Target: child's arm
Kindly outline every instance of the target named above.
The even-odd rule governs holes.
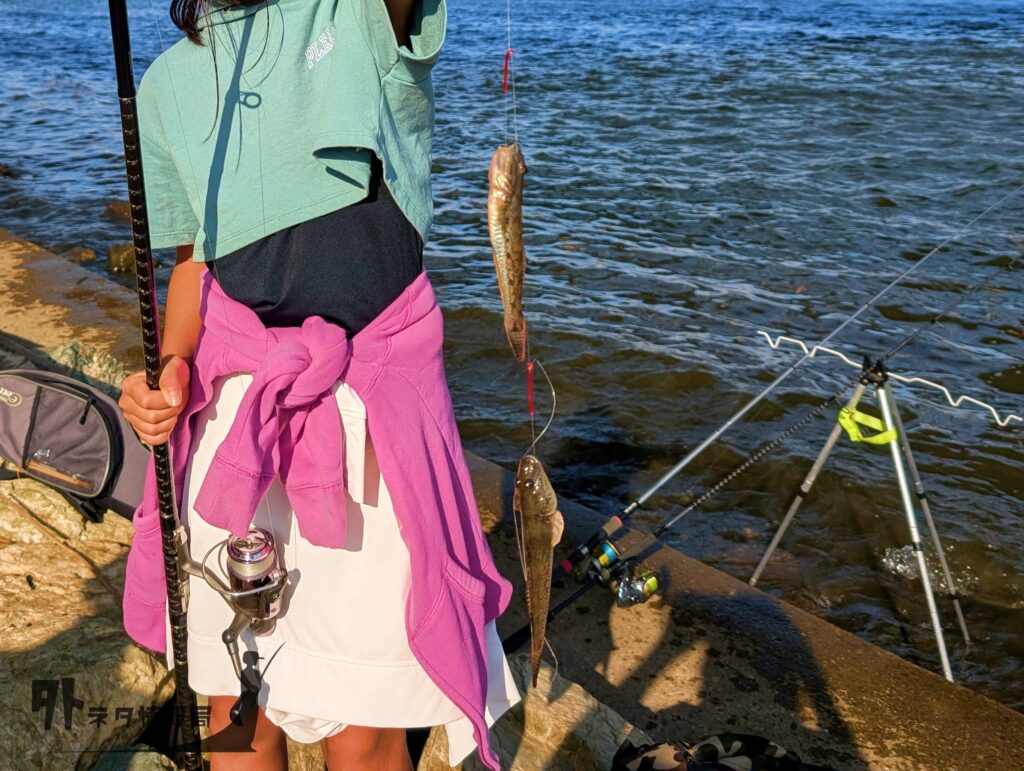
[[[177,246],[176,263],[169,281],[160,355],[162,364],[172,355],[177,355],[186,360],[191,361],[199,334],[201,319],[199,314],[200,294],[200,279],[206,263],[193,261],[193,245]]]
[[[199,312],[200,278],[205,263],[192,261],[193,246],[178,246],[176,263],[169,282],[161,348],[161,369],[158,390],[149,390],[144,369],[131,373],[121,382],[121,393],[118,403],[126,419],[141,439],[151,445],[161,444],[167,439],[178,417],[188,402],[191,364],[201,324]]]
[[[414,7],[417,0],[385,0],[397,40],[400,45],[411,46],[411,40],[410,36]]]

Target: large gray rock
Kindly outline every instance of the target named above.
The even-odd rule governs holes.
[[[0,690],[5,716],[0,726],[1,768],[16,757],[18,769],[87,769],[97,760],[97,753],[114,746],[129,747],[144,726],[145,711],[154,710],[170,696],[173,686],[161,661],[132,643],[124,632],[120,605],[125,561],[132,530],[130,522],[110,512],[101,524],[87,522],[55,492],[29,479],[0,482]]]
[[[548,665],[542,664],[536,688],[529,687],[530,670],[529,655],[519,654],[508,659],[521,694],[525,694],[523,701],[500,718],[491,729],[490,736],[503,768],[513,771],[607,771],[619,746],[627,739],[636,744],[651,743],[651,738],[626,721],[616,712],[593,697],[579,685],[561,677]],[[434,728],[418,766],[418,771],[450,771],[446,734],[442,729]],[[485,771],[475,752],[458,769],[465,771]]]

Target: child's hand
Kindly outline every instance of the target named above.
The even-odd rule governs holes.
[[[136,432],[141,440],[151,445],[162,444],[167,440],[179,414],[185,409],[189,398],[190,362],[173,353],[164,362],[161,368],[158,390],[148,389],[144,370],[134,372],[125,377],[121,384],[121,393],[118,403],[126,419]]]

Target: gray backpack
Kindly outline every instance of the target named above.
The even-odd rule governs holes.
[[[88,519],[99,522],[108,508],[130,519],[141,501],[149,451],[138,439],[113,398],[98,389],[67,376],[36,369],[0,369],[0,457],[16,467],[1,476],[11,478],[21,475],[31,477],[57,490]]]

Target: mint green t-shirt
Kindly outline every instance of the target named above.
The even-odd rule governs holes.
[[[371,152],[383,159],[384,179],[396,202],[425,241],[433,219],[430,173],[435,103],[430,74],[445,39],[446,0],[418,0],[410,49],[397,43],[384,0],[269,0],[269,4],[243,8],[210,3],[210,15],[203,32],[204,47],[182,39],[163,53],[147,68],[138,90],[140,134],[152,246],[157,249],[194,243],[194,261],[213,260],[277,231],[362,200],[368,192]]]

